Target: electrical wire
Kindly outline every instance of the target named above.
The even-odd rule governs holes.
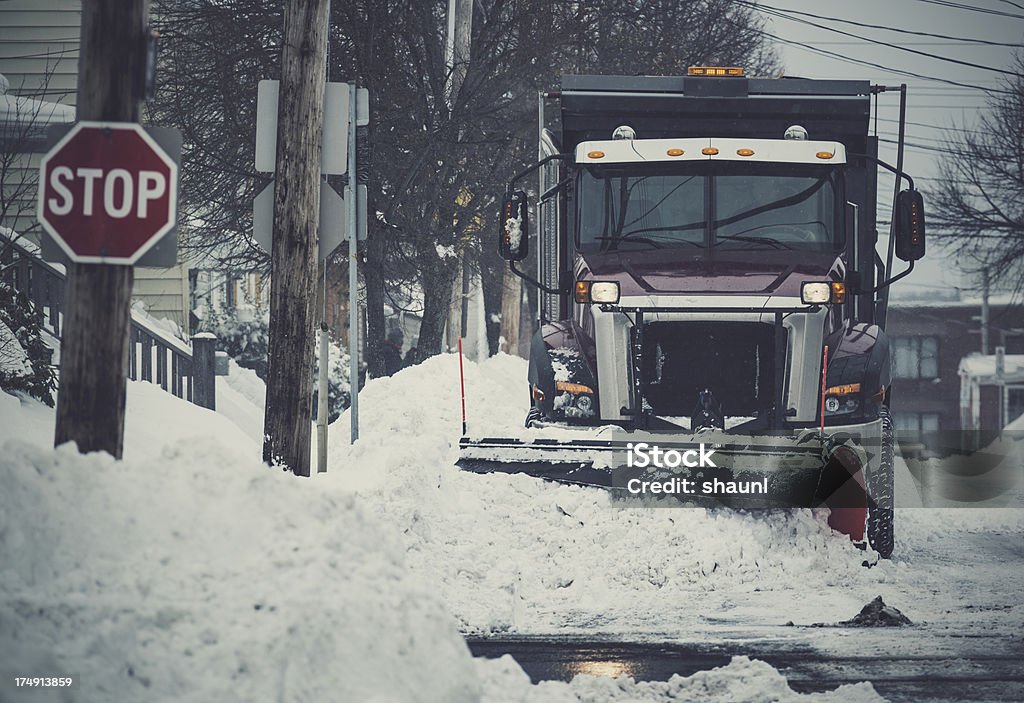
[[[847,57],[837,53],[815,47],[799,41],[785,39],[765,30],[753,30],[758,33],[773,40],[845,62],[867,66],[891,73],[915,78],[969,88],[992,94],[998,94],[1013,95],[1012,91],[998,88],[987,88],[960,82],[949,79],[933,77],[901,69],[897,69],[869,61]],[[737,26],[741,26],[729,17],[724,18]]]
[[[1017,19],[1024,19],[1024,15],[1015,14],[987,8],[970,6],[948,0],[918,0],[916,1],[944,7],[994,15]]]
[[[762,9],[766,8],[771,10],[805,16],[871,29],[876,29],[917,36],[924,36],[949,40],[954,44],[959,43],[1018,48],[1023,46],[1019,43],[999,42],[987,39],[975,38],[967,38],[906,29],[861,22],[837,17],[826,16],[785,8],[781,8],[744,1],[739,3],[752,8]]]
[[[994,67],[986,66],[941,55],[862,36],[849,32],[799,18],[786,15],[790,12],[829,21],[838,21],[837,18],[789,10],[783,10],[765,5],[750,3],[740,0],[738,4],[757,9],[764,14],[813,27],[888,48],[904,51],[909,53],[966,67],[990,71],[1019,78],[1024,76],[1014,71]]]

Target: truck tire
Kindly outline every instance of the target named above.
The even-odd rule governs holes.
[[[867,533],[869,545],[883,558],[890,559],[894,548],[894,478],[895,446],[893,425],[888,408],[883,406],[880,410],[881,426],[881,443],[879,460],[876,468],[866,476],[868,492]]]

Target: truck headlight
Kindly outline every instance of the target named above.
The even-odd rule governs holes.
[[[803,282],[801,286],[801,301],[805,304],[825,304],[829,302],[831,298],[831,288],[829,282]]]
[[[598,281],[592,283],[590,287],[590,298],[592,302],[614,304],[619,301],[620,291],[618,282],[604,282]]]

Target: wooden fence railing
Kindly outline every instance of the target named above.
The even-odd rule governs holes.
[[[143,316],[133,312],[131,323],[130,340],[129,379],[153,382],[178,397],[211,409],[215,409],[215,351],[216,339],[213,335],[201,333],[193,336],[191,346],[151,324]],[[12,241],[0,231],[0,281],[25,294],[32,302],[43,326],[57,339],[61,338],[66,297],[66,277],[63,267],[43,261],[29,245]]]

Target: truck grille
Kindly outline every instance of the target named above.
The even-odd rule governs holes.
[[[655,415],[690,416],[696,406],[700,390],[710,389],[726,417],[756,417],[770,408],[773,399],[775,346],[773,325],[753,322],[717,322],[659,322],[646,324],[643,333],[641,384],[645,400]]]

